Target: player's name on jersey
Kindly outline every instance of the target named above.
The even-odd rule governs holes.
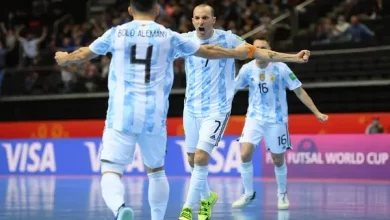
[[[118,37],[125,37],[123,36],[131,37],[144,37],[153,38],[158,37],[165,38],[167,37],[167,33],[166,31],[156,30],[144,30],[126,29],[122,29],[118,31]]]

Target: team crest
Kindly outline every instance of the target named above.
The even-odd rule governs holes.
[[[272,73],[270,78],[272,82],[274,82],[276,78],[274,74],[273,75]]]
[[[264,73],[260,74],[259,78],[260,78],[261,81],[264,81],[266,77]]]

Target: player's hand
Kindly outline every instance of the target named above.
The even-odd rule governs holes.
[[[316,114],[317,119],[322,123],[323,123],[327,122],[329,117],[328,116],[328,115],[320,113]]]
[[[66,66],[67,64],[67,58],[66,60],[68,53],[66,52],[56,52],[55,57],[55,59],[58,65],[61,66]]]
[[[310,55],[310,51],[308,50],[302,50],[294,56],[296,56],[296,59],[297,63],[304,63],[308,62]]]
[[[250,46],[246,44],[243,44],[235,48],[235,59],[244,60],[248,58],[248,55],[250,51]]]

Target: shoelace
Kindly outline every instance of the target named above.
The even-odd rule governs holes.
[[[186,208],[182,211],[182,212],[180,216],[180,217],[184,217],[190,219],[191,217],[191,213],[190,209]]]
[[[286,199],[287,192],[283,193],[279,193],[282,195],[282,201],[285,202],[285,197]]]
[[[200,212],[198,212],[202,215],[207,215],[208,213],[209,208],[210,204],[208,201],[201,201],[201,203]]]

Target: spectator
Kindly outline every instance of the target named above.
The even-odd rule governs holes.
[[[31,33],[27,33],[26,38],[20,36],[20,33],[21,29],[17,30],[16,37],[22,45],[24,54],[24,59],[22,63],[22,66],[29,66],[34,65],[37,63],[38,55],[38,49],[39,43],[40,43],[46,38],[47,32],[47,28],[44,28],[42,34],[39,38],[35,38],[35,36]]]
[[[370,38],[374,36],[376,34],[370,30],[367,26],[359,22],[358,17],[356,16],[352,16],[351,19],[351,24],[349,28],[345,31],[351,36],[351,40],[358,42],[364,39]]]
[[[379,122],[379,118],[377,117],[375,117],[372,122],[366,129],[365,133],[368,134],[375,134],[384,133],[384,131],[383,127]]]
[[[343,15],[339,15],[337,20],[337,24],[335,26],[335,30],[334,28],[335,32],[334,33],[335,37],[339,37],[345,34],[345,33],[350,26],[350,23],[346,22],[345,16]]]

